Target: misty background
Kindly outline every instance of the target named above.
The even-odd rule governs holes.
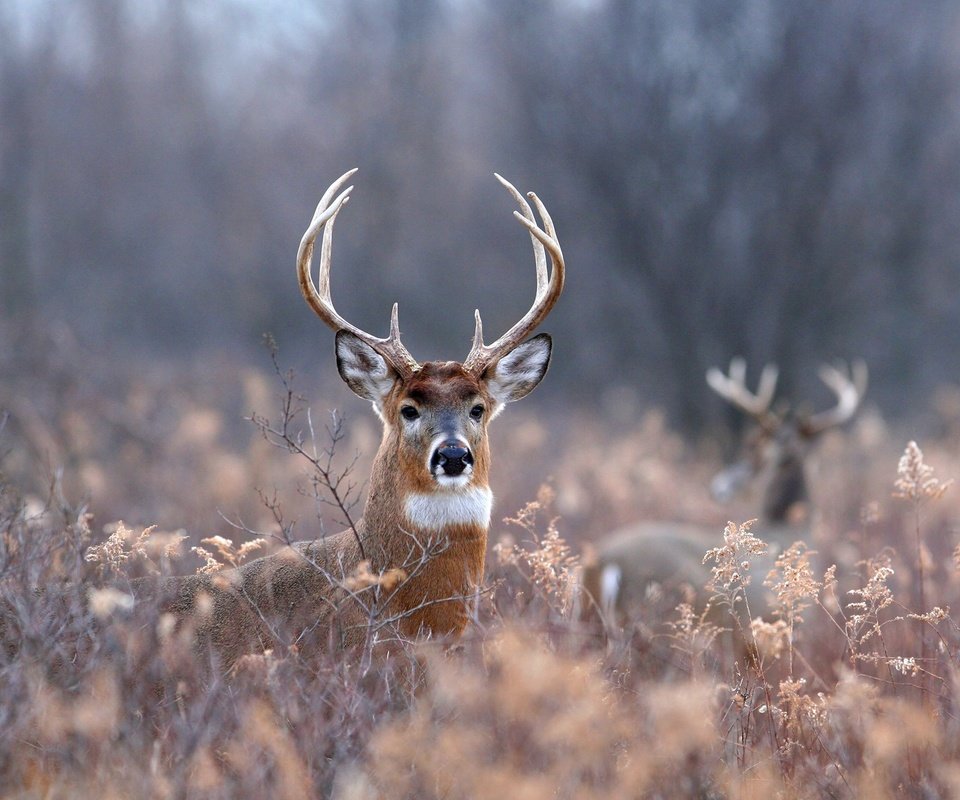
[[[514,203],[492,177],[494,171],[541,197],[554,218],[568,266],[568,288],[543,328],[555,336],[554,366],[537,396],[546,407],[616,408],[624,396],[665,408],[678,429],[695,434],[729,414],[705,387],[704,370],[742,353],[755,376],[767,360],[780,364],[782,391],[830,403],[814,369],[824,359],[864,357],[871,368],[870,400],[890,419],[923,418],[936,388],[960,379],[960,5],[953,2],[570,0],[248,2],[244,0],[0,0],[0,329],[21,347],[23,332],[67,331],[83,351],[131,363],[214,365],[221,354],[265,365],[261,334],[274,334],[286,364],[333,379],[333,336],[300,299],[294,268],[298,242],[325,187],[350,167],[359,166],[353,199],[338,221],[333,260],[333,298],[341,314],[375,335],[386,335],[391,303],[398,301],[405,344],[419,360],[464,358],[479,307],[489,339],[505,331],[533,302],[534,270],[529,238],[512,217]]]

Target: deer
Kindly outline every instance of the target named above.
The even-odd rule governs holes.
[[[868,380],[867,366],[861,361],[854,362],[849,370],[846,365],[821,365],[818,376],[836,396],[835,406],[813,414],[793,411],[788,405],[771,411],[779,373],[772,363],[763,368],[756,393],[746,387],[746,361],[734,357],[727,374],[714,366],[705,375],[710,388],[754,423],[743,438],[741,457],[716,475],[711,483],[711,492],[718,501],[725,502],[756,480],[762,487],[762,498],[756,527],[751,531],[769,546],[766,555],[754,556],[746,600],[752,615],[769,617],[773,609],[773,595],[762,585],[778,554],[798,540],[808,545],[811,537],[809,514],[810,499],[805,464],[815,442],[826,431],[851,421],[862,401]],[[653,594],[665,592],[670,609],[686,599],[702,612],[714,594],[706,588],[712,575],[704,561],[705,552],[722,544],[721,528],[671,522],[646,522],[626,527],[601,540],[583,569],[584,614],[597,609],[607,624],[615,624],[629,617],[629,612]]]
[[[362,517],[341,533],[286,544],[280,551],[215,574],[169,577],[135,587],[135,594],[161,593],[161,607],[179,622],[193,624],[196,638],[226,671],[243,655],[260,653],[278,644],[326,643],[342,650],[354,646],[391,623],[404,638],[428,637],[454,641],[463,633],[482,580],[493,498],[490,487],[491,454],[487,428],[508,403],[524,398],[539,384],[548,368],[553,342],[546,332],[526,339],[550,313],[563,291],[565,266],[554,224],[545,206],[533,191],[527,195],[543,222],[540,227],[529,202],[502,176],[494,175],[520,207],[513,214],[530,236],[534,253],[537,289],[530,309],[496,341],[485,345],[480,310],[476,310],[473,343],[464,361],[416,361],[400,340],[397,303],[393,304],[388,337],[378,338],[356,327],[339,314],[332,303],[330,282],[332,237],[336,217],[347,204],[354,186],[341,189],[357,170],[343,174],[324,193],[298,248],[297,267],[298,284],[309,308],[335,332],[336,362],[340,377],[357,396],[371,403],[383,426],[382,440],[374,457]],[[313,254],[319,231],[323,230],[316,283],[312,273]]]

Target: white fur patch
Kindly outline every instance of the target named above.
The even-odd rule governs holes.
[[[385,360],[367,344],[354,336],[339,335],[336,344],[338,366],[341,376],[355,394],[372,402],[379,415],[383,397],[392,389],[394,377]]]
[[[525,396],[536,387],[545,373],[549,363],[551,351],[551,340],[544,333],[520,345],[503,357],[495,366],[493,375],[488,382],[488,389],[498,403],[492,416],[498,414],[505,403],[517,400]]]
[[[603,568],[601,575],[600,588],[601,596],[600,601],[603,612],[608,613],[615,608],[617,599],[619,593],[622,576],[622,570],[617,564],[609,564]]]
[[[468,466],[464,473],[454,476],[446,475],[441,472],[433,477],[439,485],[446,489],[453,489],[464,488],[470,483],[471,479],[472,468]]]
[[[412,526],[421,530],[439,531],[451,525],[475,525],[485,528],[489,526],[492,507],[492,494],[489,488],[474,487],[461,491],[443,491],[432,493],[410,495],[405,502],[406,517]]]

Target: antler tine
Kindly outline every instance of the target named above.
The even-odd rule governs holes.
[[[514,210],[514,214],[523,224],[532,225],[534,230],[539,230],[536,225],[536,220],[530,206],[520,192],[510,183],[497,173],[493,176],[508,190],[520,207],[523,213]],[[537,286],[536,297],[540,297],[547,283],[548,277],[545,251],[543,245],[531,229],[531,240],[534,251],[536,267]]]
[[[736,357],[731,360],[728,376],[716,368],[710,368],[706,374],[706,379],[710,387],[724,399],[756,419],[762,424],[768,424],[773,421],[769,409],[775,392],[778,376],[778,370],[775,364],[767,364],[763,369],[756,394],[750,392],[746,387],[746,361],[740,357]]]
[[[868,371],[866,363],[860,359],[852,363],[850,371],[842,361],[835,366],[827,364],[821,366],[818,373],[821,379],[837,396],[837,402],[834,407],[810,416],[803,424],[803,429],[806,434],[813,435],[821,433],[829,428],[841,425],[851,419],[862,401],[868,382]]]
[[[762,402],[765,408],[769,408],[774,396],[778,379],[779,372],[776,364],[766,364],[762,370],[757,394],[758,402]]]
[[[400,341],[398,319],[398,305],[394,304],[391,315],[390,335],[385,338],[375,337],[351,324],[336,311],[331,298],[330,277],[333,227],[337,216],[349,200],[354,186],[349,186],[331,202],[338,189],[358,170],[354,168],[337,179],[324,193],[304,234],[299,247],[297,259],[298,278],[302,294],[309,305],[322,320],[335,331],[348,330],[376,350],[399,373],[408,375],[420,367]],[[318,278],[315,285],[311,273],[311,266],[316,237],[323,228]]]
[[[482,323],[479,310],[475,311],[475,330],[470,352],[464,362],[464,368],[479,374],[516,346],[537,327],[550,312],[562,293],[565,277],[565,264],[552,219],[540,199],[533,192],[527,193],[543,221],[543,230],[537,223],[530,205],[511,183],[495,173],[496,179],[508,190],[520,207],[520,211],[514,211],[514,215],[529,232],[534,252],[537,285],[533,304],[527,313],[502,336],[490,345],[483,345]],[[548,274],[546,253],[550,256],[552,271]]]

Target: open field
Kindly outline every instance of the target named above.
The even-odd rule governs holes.
[[[246,658],[228,679],[207,672],[155,608],[129,608],[128,596],[105,589],[146,573],[190,573],[234,557],[242,543],[262,536],[265,547],[342,527],[303,460],[268,442],[244,414],[277,419],[285,387],[265,356],[260,366],[227,363],[195,375],[173,374],[157,363],[134,373],[45,341],[45,366],[21,373],[8,363],[3,398],[0,582],[5,635],[0,668],[0,785],[9,797],[518,797],[948,797],[960,792],[960,635],[956,547],[960,492],[944,484],[960,475],[960,425],[949,386],[938,395],[927,436],[889,428],[869,404],[846,431],[829,433],[811,459],[815,556],[798,555],[782,583],[783,619],[749,631],[760,658],[738,650],[691,615],[658,606],[655,592],[623,628],[583,618],[576,594],[577,574],[592,542],[619,525],[640,519],[685,520],[713,526],[721,547],[725,521],[757,517],[755,496],[722,508],[705,489],[721,462],[719,443],[685,444],[655,411],[633,410],[627,398],[604,419],[586,412],[548,413],[529,400],[495,422],[493,487],[497,496],[485,584],[474,621],[458,646],[375,640],[350,655],[271,652]],[[360,401],[351,402],[332,458],[361,496],[379,427]],[[319,389],[294,419],[303,428],[312,418],[318,446],[330,447],[329,410]],[[932,478],[919,462],[897,464],[910,438],[918,438]],[[739,573],[747,555],[729,552]],[[735,525],[728,545],[745,542]]]
[[[0,798],[517,798],[960,798],[960,212],[960,3],[827,0],[315,0],[0,0]]]

